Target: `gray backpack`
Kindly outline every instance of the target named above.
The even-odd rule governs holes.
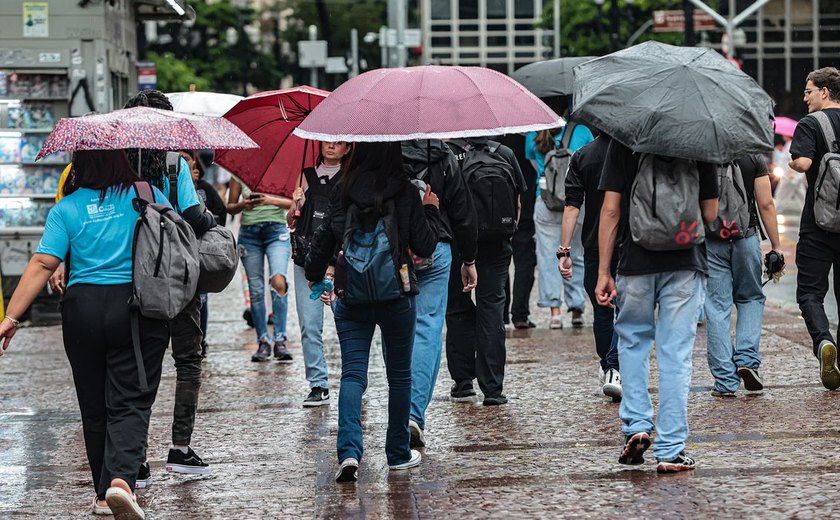
[[[826,143],[827,153],[822,157],[819,167],[817,178],[814,187],[814,211],[816,223],[821,229],[829,232],[840,233],[840,146],[837,141],[834,129],[828,116],[822,111],[812,113],[819,124]]]
[[[130,302],[132,338],[139,374],[141,389],[148,389],[139,336],[139,313],[148,319],[171,320],[185,308],[196,294],[199,270],[198,247],[192,228],[170,207],[156,203],[151,185],[147,182],[134,182],[134,188],[137,195],[133,204],[139,213],[134,232],[132,255],[133,271],[132,277],[133,295]]]
[[[719,165],[717,169],[718,173],[719,201],[717,218],[707,228],[707,235],[716,239],[725,240],[735,240],[744,238],[749,228],[750,220],[750,206],[740,168],[737,163],[733,162],[725,165]]]
[[[563,211],[565,207],[565,181],[572,155],[569,144],[576,125],[573,121],[566,125],[559,147],[548,152],[544,159],[544,175],[540,182],[540,195],[547,208],[552,211]]]
[[[217,293],[224,290],[236,274],[239,258],[235,238],[232,232],[223,226],[216,225],[197,238],[200,267],[198,277],[198,288],[200,292]],[[166,152],[166,168],[170,191],[169,200],[173,208],[179,208],[177,184],[181,157],[178,152]]]
[[[650,154],[642,154],[638,162],[637,174],[631,189],[629,214],[631,237],[639,246],[652,251],[665,251],[689,249],[704,242],[705,234],[699,202],[699,172],[695,161],[667,158]]]

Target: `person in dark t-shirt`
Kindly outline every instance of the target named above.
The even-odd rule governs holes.
[[[825,388],[832,390],[840,388],[840,369],[838,365],[838,348],[830,330],[823,302],[829,287],[829,272],[833,266],[836,274],[840,268],[840,234],[818,228],[814,212],[814,189],[822,157],[829,152],[824,135],[813,113],[821,112],[827,115],[836,135],[840,135],[840,72],[833,66],[812,71],[807,78],[803,97],[810,113],[800,121],[795,130],[790,150],[792,158],[790,164],[792,169],[806,174],[808,185],[800,223],[800,235],[796,253],[797,277],[797,301],[813,343],[814,353],[819,359],[821,380]],[[840,300],[840,287],[835,283],[834,288],[835,296]]]
[[[748,155],[735,160],[742,176],[750,216],[747,230],[740,239],[724,240],[711,234],[707,235],[706,245],[709,275],[704,306],[707,318],[707,356],[709,368],[715,380],[712,395],[719,397],[733,397],[743,381],[746,391],[761,391],[764,384],[758,370],[761,363],[759,348],[765,299],[761,284],[762,267],[758,213],[770,239],[772,251],[766,255],[778,254],[780,248],[775,209],[766,161],[762,155]],[[730,331],[733,302],[737,310],[736,332],[734,346]]]
[[[619,463],[634,465],[644,463],[643,453],[651,444],[650,434],[654,431],[653,409],[648,389],[650,352],[655,338],[659,375],[659,407],[655,428],[657,435],[654,453],[658,461],[657,472],[668,473],[695,469],[695,461],[684,452],[688,432],[687,402],[691,373],[691,359],[697,324],[704,295],[707,266],[704,244],[677,251],[650,251],[635,243],[630,234],[630,197],[641,156],[614,139],[608,147],[599,189],[604,192],[599,225],[599,275],[595,292],[600,305],[612,305],[614,299],[619,309],[615,326],[621,370],[623,397],[619,412],[625,436],[625,447],[619,459]],[[698,162],[699,178],[699,205],[704,222],[712,222],[717,216],[717,175],[713,164]],[[614,280],[609,269],[617,237],[619,247],[617,276]],[[676,163],[679,159],[657,156],[657,160]]]

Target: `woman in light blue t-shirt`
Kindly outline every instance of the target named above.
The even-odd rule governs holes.
[[[134,207],[136,174],[122,150],[76,151],[70,176],[63,189],[63,198],[50,210],[42,239],[9,303],[6,316],[0,325],[0,338],[4,338],[0,356],[16,332],[19,318],[32,303],[62,261],[68,266],[69,278],[61,305],[64,346],[71,366],[80,409],[86,450],[96,493],[92,507],[95,514],[113,514],[128,518],[143,518],[133,494],[138,467],[143,461],[150,414],[160,380],[162,360],[169,341],[168,322],[140,317],[140,337],[148,389],[142,389],[132,341],[128,301],[132,294],[132,242],[138,212]],[[169,205],[162,193],[154,188],[156,202]]]

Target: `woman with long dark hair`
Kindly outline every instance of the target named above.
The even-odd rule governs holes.
[[[62,260],[68,257],[69,280],[62,302],[62,323],[64,346],[71,366],[80,409],[86,450],[96,493],[92,509],[95,514],[112,514],[124,520],[142,519],[144,515],[133,495],[138,468],[143,461],[150,415],[160,380],[162,360],[169,341],[168,322],[140,317],[140,337],[148,389],[141,388],[138,364],[132,342],[129,303],[132,293],[132,243],[138,212],[133,205],[136,194],[132,184],[139,179],[122,150],[95,150],[75,152],[71,173],[63,189],[64,197],[50,210],[42,239],[9,303],[6,316],[0,325],[0,338],[5,338],[0,355],[7,349],[18,325],[17,320],[32,303]],[[162,193],[154,188],[156,203],[169,205]]]
[[[313,283],[323,281],[329,264],[337,257],[335,286],[346,289],[339,291],[334,313],[342,357],[342,372],[339,400],[339,422],[337,449],[340,466],[336,477],[337,481],[355,481],[363,450],[361,415],[361,398],[366,387],[370,347],[376,325],[381,331],[389,390],[388,421],[385,450],[390,470],[402,470],[417,466],[421,460],[420,453],[410,449],[408,424],[411,395],[411,357],[416,317],[414,298],[417,288],[408,249],[422,257],[431,257],[437,245],[439,218],[437,196],[427,187],[421,201],[417,188],[408,179],[403,169],[401,143],[356,143],[344,178],[332,192],[328,214],[313,238],[305,269],[306,279]],[[370,273],[381,285],[369,288],[373,293],[385,286],[398,289],[368,303],[352,303],[348,261],[338,251],[347,235],[379,233],[385,227],[393,262],[387,262],[382,272]]]

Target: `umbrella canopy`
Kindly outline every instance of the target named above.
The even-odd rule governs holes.
[[[169,150],[192,149],[225,149],[230,148],[243,149],[256,148],[257,144],[230,122],[224,119],[175,113],[171,111],[144,107],[133,107],[108,113],[72,118],[62,118],[47,138],[38,155],[38,159],[59,151],[107,149],[127,149],[131,148]]]
[[[305,86],[259,93],[242,100],[224,116],[254,140],[260,147],[260,152],[228,150],[217,153],[216,162],[232,172],[254,192],[291,196],[303,168],[314,166],[320,151],[317,144],[292,134],[308,114],[328,96],[330,92]]]
[[[755,81],[735,67],[713,49],[677,47],[655,42],[646,42],[575,67],[574,118],[593,125],[611,135],[634,151],[718,163],[728,162],[745,154],[772,151],[773,133],[773,101]]]
[[[536,96],[543,98],[555,96],[573,95],[574,85],[573,67],[596,58],[594,57],[564,57],[532,63],[524,66],[514,72],[511,76]]]
[[[220,117],[232,108],[237,103],[244,98],[241,96],[230,94],[211,92],[189,91],[185,92],[167,93],[166,95],[172,104],[175,112],[199,115]]]
[[[294,132],[298,136],[319,140],[377,142],[483,136],[525,132],[562,126],[565,121],[521,85],[507,76],[493,70],[479,67],[429,66],[372,70],[351,79],[336,89],[325,102],[318,106]]]
[[[774,123],[775,133],[782,136],[793,137],[795,129],[798,124],[798,121],[785,117],[776,117]]]

